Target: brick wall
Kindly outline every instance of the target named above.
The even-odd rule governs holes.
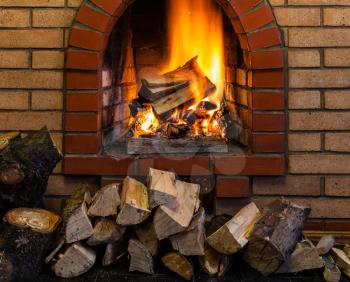
[[[284,195],[298,202],[311,204],[313,220],[308,227],[317,229],[350,230],[350,158],[350,0],[270,0],[277,22],[283,31],[289,69],[287,77],[289,114],[288,123],[288,173],[287,177],[269,178],[256,177],[251,179],[243,177],[234,178],[218,177],[217,182],[218,188],[217,211],[235,209],[246,202],[250,195],[262,205],[274,197]],[[62,148],[63,126],[63,83],[64,53],[73,19],[82,0],[0,0],[0,131],[20,130],[27,131],[38,129],[46,124],[52,131],[58,145]],[[98,181],[93,178],[82,178],[64,177],[60,175],[62,168],[59,164],[55,171],[56,175],[51,178],[47,201],[49,207],[56,210],[62,206],[62,200],[83,181],[95,185]]]

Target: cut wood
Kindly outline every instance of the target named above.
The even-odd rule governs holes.
[[[231,261],[230,256],[225,255],[219,253],[212,248],[208,246],[205,250],[204,255],[198,257],[199,263],[202,270],[206,273],[210,275],[215,275],[221,277],[225,275],[230,268],[231,266]]]
[[[326,256],[328,257],[323,257],[324,262],[325,266],[323,273],[323,278],[324,276],[325,281],[330,282],[339,282],[341,278],[341,272],[335,263],[331,256]]]
[[[171,235],[178,233],[185,230],[189,225],[192,219],[193,215],[196,210],[199,199],[200,186],[196,184],[189,183],[177,180],[176,183],[177,196],[175,200],[170,203],[161,206],[157,208],[154,218],[153,224],[154,224],[155,231],[159,240],[165,239]]]
[[[94,250],[90,248],[84,246],[79,243],[75,243],[69,247],[59,258],[57,262],[51,268],[58,277],[67,278],[71,278],[76,277],[86,272],[92,268],[95,263],[96,258],[96,254]]]
[[[127,239],[126,241],[124,237],[118,241],[111,243],[107,244],[105,252],[102,263],[103,266],[108,266],[120,260],[127,255],[127,251],[128,245]]]
[[[167,126],[166,133],[166,137],[170,139],[174,139],[184,137],[187,135],[190,130],[190,128],[188,124],[184,124],[168,123]]]
[[[308,217],[311,208],[297,205],[285,199],[281,199],[273,202],[268,206],[266,211],[261,219],[257,223],[254,228],[244,253],[243,258],[249,265],[265,276],[269,275],[277,270],[281,263],[285,261],[294,249],[295,246],[302,233],[304,223]]]
[[[118,225],[115,221],[115,220],[105,218],[101,218],[99,219],[98,219],[93,229],[93,235],[87,240],[87,244],[91,246],[95,246],[104,243],[111,243],[121,239],[123,235],[124,235],[126,231],[126,227]]]
[[[174,235],[169,238],[173,247],[173,249],[178,251],[182,254],[188,256],[200,255],[204,255],[205,230],[205,212],[204,208],[200,208],[198,212],[193,218],[190,224],[185,231]]]
[[[0,235],[0,281],[34,281],[41,272],[45,256],[52,241],[54,232],[60,219],[59,216],[51,212],[37,209],[22,208],[9,211],[5,216],[6,222],[3,230]]]
[[[138,239],[149,251],[153,256],[157,254],[158,253],[159,245],[159,241],[156,235],[154,227],[153,222],[152,220],[147,220],[142,223],[136,226],[135,227],[135,232]]]
[[[144,221],[151,213],[149,209],[148,198],[148,194],[146,186],[140,182],[130,177],[126,177],[123,182],[123,186],[121,196],[121,209],[118,215],[117,219],[117,223],[124,226],[135,225],[140,223]]]
[[[12,132],[8,133],[0,134],[0,151],[7,147],[12,139],[16,138],[20,136],[20,133],[18,132]]]
[[[214,233],[222,227],[226,223],[233,217],[225,214],[221,214],[223,215],[218,215],[214,216],[208,221],[205,224],[206,237],[208,237]]]
[[[120,195],[119,197],[120,184],[110,184],[100,189],[94,196],[92,200],[92,203],[87,213],[91,216],[96,216],[105,217],[117,214],[119,205],[120,205]]]
[[[150,209],[162,205],[167,204],[175,200],[177,195],[176,185],[175,187],[176,178],[175,173],[163,171],[151,168],[150,167],[148,177],[149,199],[149,203]]]
[[[349,259],[350,257],[350,245],[349,244],[345,244],[343,248],[343,250],[347,256]]]
[[[331,253],[334,260],[336,264],[339,268],[346,276],[350,277],[350,260],[344,252],[344,251],[341,250],[337,248],[332,248]]]
[[[239,211],[235,216],[214,233],[210,235],[207,239],[207,243],[213,248],[220,253],[229,255],[234,253],[238,251],[244,247],[248,243],[248,239],[253,229],[256,222],[261,218],[261,214],[259,210],[254,203],[250,203]]]
[[[276,273],[295,273],[306,270],[318,269],[323,267],[324,263],[323,259],[319,256],[317,248],[313,244],[310,240],[306,239],[298,242],[293,252],[281,266]]]
[[[153,263],[153,259],[152,255],[146,247],[139,241],[132,239],[130,239],[128,247],[128,251],[130,255],[130,264],[129,271],[137,271],[149,274],[154,274]]]
[[[187,280],[191,280],[193,276],[193,268],[192,264],[188,261],[186,257],[177,252],[172,252],[165,254],[161,259],[163,263],[167,268],[176,273],[182,277]]]
[[[326,235],[328,236],[323,236],[320,240],[316,246],[316,247],[318,251],[319,255],[324,255],[326,254],[334,247],[335,241],[334,237],[330,235]]]

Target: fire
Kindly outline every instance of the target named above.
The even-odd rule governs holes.
[[[135,132],[134,137],[139,137],[143,135],[148,135],[153,133],[157,130],[159,126],[159,122],[153,111],[152,107],[151,106],[147,106],[145,110],[137,114],[135,124]]]

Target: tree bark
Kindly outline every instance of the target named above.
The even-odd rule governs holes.
[[[210,275],[215,275],[219,277],[221,277],[225,275],[230,268],[231,266],[231,260],[230,256],[221,254],[216,251],[212,248],[208,246],[205,250],[204,255],[198,257],[199,263],[202,270],[206,273]]]
[[[188,261],[186,257],[177,252],[172,252],[165,254],[161,259],[163,263],[167,268],[181,276],[183,278],[187,280],[191,280],[193,276],[194,273],[192,264]]]
[[[135,231],[136,235],[139,240],[150,252],[154,257],[157,253],[158,255],[159,245],[159,241],[156,235],[154,228],[153,221],[149,220],[146,220],[146,221],[136,226],[135,227]]]
[[[154,274],[153,258],[152,255],[146,247],[139,241],[132,239],[129,242],[128,251],[130,255],[130,264],[129,271],[137,271],[149,274]]]

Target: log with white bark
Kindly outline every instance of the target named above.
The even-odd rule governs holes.
[[[341,272],[335,263],[331,256],[330,256],[323,257],[323,258],[325,266],[323,273],[323,276],[326,282],[339,282],[341,278]]]
[[[205,249],[204,255],[198,257],[199,263],[202,270],[206,273],[210,275],[215,275],[219,277],[221,277],[225,275],[230,268],[231,266],[231,260],[230,256],[219,253],[209,246]]]
[[[140,182],[130,177],[126,177],[123,182],[121,197],[121,208],[117,218],[117,223],[123,226],[135,225],[140,223],[144,221],[150,214],[148,199],[148,194],[146,186]]]
[[[251,235],[243,256],[243,258],[250,266],[254,268],[262,274],[266,276],[276,271],[281,264],[287,259],[293,250],[302,233],[304,223],[307,219],[310,212],[310,208],[294,204],[284,198],[273,202],[268,206],[266,211],[261,219],[256,224]]]
[[[183,278],[187,280],[191,280],[193,276],[194,272],[192,264],[189,261],[186,257],[177,252],[170,252],[166,254],[165,254],[161,259],[163,263],[167,268],[181,276]]]
[[[92,268],[95,263],[96,259],[96,254],[94,250],[90,248],[84,246],[79,243],[74,243],[62,254],[59,255],[59,258],[56,263],[53,264],[52,269],[58,277],[67,278],[73,278],[85,273]]]
[[[159,240],[164,239],[174,234],[184,231],[189,225],[195,212],[199,207],[199,198],[200,186],[196,184],[189,183],[177,180],[176,183],[177,196],[175,200],[165,205],[158,207],[155,213],[153,221],[155,231]]]
[[[143,273],[152,274],[154,273],[154,269],[153,260],[152,254],[149,251],[140,241],[134,239],[130,239],[128,247],[128,251],[130,255],[130,264],[129,271],[138,271]]]
[[[120,260],[126,256],[127,254],[128,243],[125,237],[124,237],[119,240],[115,242],[107,244],[102,263],[103,266],[108,266]]]
[[[254,203],[250,203],[239,211],[235,216],[214,233],[210,235],[207,239],[207,243],[213,248],[220,253],[229,255],[234,253],[238,251],[244,247],[248,243],[248,239],[251,233],[256,222],[261,218],[261,214],[258,208]]]
[[[120,195],[119,197],[120,184],[110,184],[100,189],[94,196],[90,207],[87,213],[91,216],[96,216],[105,217],[115,215],[117,214],[119,205],[120,205]]]
[[[331,253],[332,256],[336,264],[339,268],[346,276],[350,277],[350,260],[347,256],[343,250],[336,248],[332,248]]]
[[[147,220],[140,224],[136,226],[135,227],[135,232],[138,239],[150,252],[153,256],[157,254],[158,254],[159,246],[159,241],[155,232],[153,221],[147,219]]]
[[[126,231],[126,227],[118,225],[115,221],[115,220],[107,218],[99,218],[95,224],[94,228],[93,229],[93,235],[87,240],[87,244],[91,246],[94,246],[105,243],[111,243],[120,240],[125,233]]]
[[[205,212],[204,208],[200,208],[197,214],[195,214],[190,224],[185,231],[174,235],[169,238],[173,247],[173,249],[178,251],[182,254],[187,256],[204,255],[205,231]]]
[[[151,168],[150,167],[148,177],[149,199],[149,205],[151,210],[155,207],[166,204],[176,199],[177,194],[176,185],[175,187],[176,178],[175,173],[163,171]]]

